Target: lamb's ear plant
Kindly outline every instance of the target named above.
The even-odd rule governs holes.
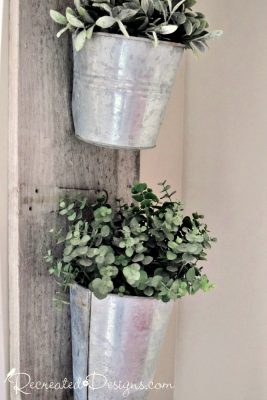
[[[207,225],[203,223],[203,216],[195,213],[190,216],[183,216],[183,208],[180,202],[172,200],[173,193],[166,181],[161,183],[161,199],[159,199],[145,183],[135,183],[132,188],[133,203],[129,205],[118,202],[116,208],[112,209],[107,202],[107,196],[99,197],[95,204],[89,204],[87,199],[79,196],[75,199],[65,198],[59,201],[59,213],[64,220],[63,226],[67,226],[66,232],[57,233],[55,247],[49,249],[45,259],[51,265],[49,270],[56,278],[64,293],[75,282],[89,289],[101,300],[111,293],[121,296],[127,295],[134,296],[152,297],[166,302],[180,298],[186,295],[192,295],[201,290],[208,292],[213,286],[203,272],[201,262],[206,259],[206,251],[215,239],[210,237]]]
[[[218,30],[210,32],[208,29],[209,25],[204,14],[195,11],[191,8],[196,4],[196,0],[74,0],[74,6],[66,8],[64,15],[57,11],[51,9],[50,14],[55,22],[62,25],[62,29],[58,32],[57,36],[59,37],[68,30],[75,34],[75,47],[77,51],[82,49],[87,39],[91,39],[94,32],[105,32],[117,34],[122,34],[127,37],[131,36],[151,38],[157,44],[159,40],[176,42],[185,45],[185,47],[194,50],[204,51],[207,47],[207,41],[220,36],[223,32]]]

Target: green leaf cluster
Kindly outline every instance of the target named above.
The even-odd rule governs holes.
[[[116,34],[121,34],[125,36],[146,37],[152,39],[157,46],[159,40],[170,41],[184,45],[186,48],[190,48],[194,51],[198,50],[202,52],[207,48],[207,41],[221,36],[222,31],[218,31],[208,32],[209,25],[203,13],[193,11],[192,7],[196,4],[196,0],[74,0],[74,6],[66,8],[64,15],[57,11],[53,10],[50,11],[51,18],[57,23],[63,26],[56,36],[60,37],[65,31],[70,31],[75,34],[75,47],[78,52],[82,49],[87,39],[91,39],[94,32],[106,32]]]
[[[126,295],[152,297],[166,302],[180,298],[186,295],[192,295],[201,290],[206,292],[213,287],[206,275],[202,274],[202,268],[198,263],[206,259],[206,251],[215,239],[210,236],[207,225],[203,223],[203,216],[195,213],[190,216],[184,216],[182,204],[171,199],[175,192],[171,192],[170,186],[165,181],[161,183],[161,199],[144,183],[135,183],[131,189],[133,201],[130,205],[118,202],[116,208],[112,209],[105,198],[99,198],[95,204],[89,204],[86,198],[79,197],[75,199],[65,198],[59,201],[59,214],[66,220],[62,225],[67,228],[65,232],[63,228],[56,235],[56,243],[53,249],[49,249],[45,258],[50,265],[50,273],[54,275],[64,290],[75,282],[89,289],[101,300],[111,293],[121,296]]]

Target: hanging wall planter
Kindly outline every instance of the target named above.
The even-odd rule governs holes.
[[[124,205],[118,204],[114,211],[107,202],[106,196],[99,198],[96,204],[89,205],[86,198],[66,199],[61,200],[59,206],[59,214],[67,218],[68,228],[66,232],[60,230],[57,242],[61,247],[53,251],[49,250],[45,260],[51,264],[50,273],[54,275],[64,291],[71,287],[71,306],[74,382],[80,386],[75,390],[75,400],[116,400],[121,397],[114,388],[106,385],[94,391],[85,385],[87,376],[95,373],[101,377],[101,384],[111,381],[136,384],[138,388],[128,396],[129,400],[145,400],[150,390],[140,389],[140,383],[146,386],[153,379],[158,355],[174,300],[179,299],[186,295],[194,295],[198,290],[209,291],[213,286],[203,273],[202,262],[206,256],[206,251],[214,240],[210,235],[206,224],[202,222],[202,216],[195,213],[190,216],[183,216],[181,203],[173,200],[169,185],[163,181],[161,201],[145,183],[137,183],[131,188],[134,204]]]
[[[122,383],[127,384],[127,382],[137,385],[129,390],[128,400],[145,400],[150,392],[138,387],[142,383],[146,388],[153,381],[159,352],[173,306],[173,302],[166,303],[151,298],[132,296],[121,297],[117,295],[111,294],[101,301],[89,290],[76,284],[71,287],[70,303],[71,307],[72,337],[73,379],[76,383],[81,378],[87,377],[95,372],[98,376],[94,379],[88,379],[89,386],[84,385],[74,391],[74,400],[98,400],[102,399],[115,400],[122,398],[122,388],[119,392],[116,386],[110,387],[106,382]]]
[[[134,0],[130,1],[114,0],[99,1],[85,0],[74,0],[75,8],[67,7],[65,16],[56,11],[51,10],[51,16],[56,22],[66,26],[58,33],[58,37],[68,29],[73,33],[74,62],[74,75],[72,108],[76,136],[86,142],[117,148],[142,149],[154,147],[164,115],[166,106],[184,48],[190,48],[194,51],[205,51],[209,39],[220,36],[221,31],[209,32],[204,14],[191,11],[197,0]]]
[[[124,36],[97,32],[91,40],[86,42],[82,50],[78,52],[74,49],[74,75],[72,109],[76,136],[84,141],[95,144],[105,146],[142,149],[154,147],[164,115],[165,110],[175,78],[177,69],[183,54],[184,46],[174,43],[162,42],[155,48],[149,39],[141,38],[125,38]]]

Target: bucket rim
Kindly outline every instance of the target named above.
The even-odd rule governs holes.
[[[118,296],[120,295],[113,293],[109,293],[106,298],[102,299],[104,300],[110,297],[112,297],[119,298],[123,300],[125,298],[134,300],[135,299],[152,302],[153,301],[162,304],[172,304],[176,301],[172,300],[168,301],[170,302],[164,302],[153,297],[139,296],[134,296],[128,295]],[[96,298],[97,298],[94,294],[90,289],[85,287],[81,285],[76,282],[74,282],[71,286],[71,287],[75,287],[75,286],[79,288],[79,290],[83,290],[88,291]],[[101,299],[97,299],[100,301],[101,301]]]
[[[95,32],[90,40],[86,41],[89,42],[94,39],[95,36],[100,36],[111,38],[113,37],[117,39],[128,41],[138,41],[152,44],[153,46],[153,42],[151,39],[143,37],[131,36],[127,37],[123,36],[125,35],[112,33],[104,32]],[[180,48],[184,50],[186,46],[180,43],[175,43],[177,42],[159,40],[158,42],[158,46],[167,46],[176,47]],[[75,33],[71,34],[74,38],[75,34]]]
[[[84,142],[85,143],[93,145],[99,147],[118,150],[121,149],[129,151],[136,150],[147,150],[155,148],[156,146],[157,145],[153,144],[141,147],[142,146],[135,146],[127,145],[129,146],[123,145],[112,144],[101,142],[100,142],[93,140],[87,139],[75,132],[75,135],[77,139]]]

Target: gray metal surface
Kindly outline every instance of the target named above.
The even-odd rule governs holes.
[[[92,293],[88,290],[78,285],[74,285],[71,287],[70,296],[71,300],[70,304],[71,312],[71,322],[72,344],[73,374],[73,382],[79,382],[85,380],[88,375],[89,345],[90,319],[90,315],[91,299]],[[79,387],[75,389],[75,400],[88,400],[87,388],[80,384]]]
[[[146,400],[150,390],[140,390],[140,383],[145,388],[153,379],[161,344],[173,306],[172,302],[166,304],[154,299],[129,296],[120,297],[116,295],[110,295],[103,300],[99,300],[87,290],[75,284],[71,290],[72,333],[74,380],[84,380],[86,372],[91,376],[89,388],[84,385],[83,389],[75,390],[74,395],[75,400],[118,400],[124,398],[125,390],[128,386],[129,391],[126,398],[130,400]],[[91,298],[91,304],[87,301]],[[90,322],[87,321],[90,315]],[[129,387],[132,383],[135,386]],[[90,332],[86,331],[90,328]]]
[[[161,41],[156,48],[150,39],[132,37],[126,38],[121,35],[117,35],[102,33],[96,33],[91,40],[87,40],[83,49],[79,52],[74,51],[74,71],[72,109],[76,136],[82,140],[87,142],[110,147],[144,149],[154,147],[164,115],[166,106],[175,77],[184,49],[181,45]]]

